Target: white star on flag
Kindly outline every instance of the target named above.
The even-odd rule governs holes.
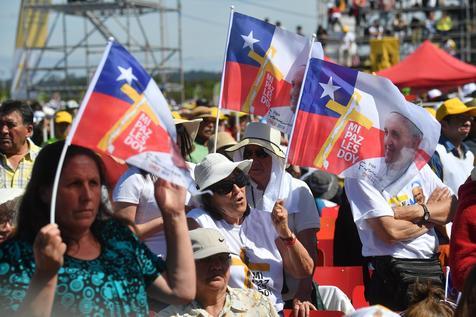
[[[322,92],[321,98],[328,96],[333,100],[334,100],[334,92],[339,89],[342,88],[333,84],[332,77],[329,77],[329,80],[327,84],[323,83],[319,83],[323,89],[323,94]]]
[[[120,66],[118,66],[118,68],[120,72],[121,73],[119,77],[117,77],[116,81],[125,80],[127,81],[129,85],[132,83],[132,80],[137,80],[136,76],[132,73],[132,67],[130,67],[126,69]]]
[[[253,45],[255,43],[259,42],[259,40],[254,38],[253,37],[253,31],[250,31],[250,32],[247,36],[243,35],[241,35],[244,41],[243,47],[242,48],[250,47],[251,50],[254,50]]]

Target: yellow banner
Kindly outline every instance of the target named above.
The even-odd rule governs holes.
[[[51,0],[21,0],[21,7],[17,27],[16,44],[15,48],[41,48],[45,46],[48,33],[48,10],[35,10],[28,7],[30,5],[46,5],[51,4]]]
[[[388,68],[398,63],[400,59],[400,46],[399,39],[395,37],[385,37],[382,39],[371,39],[370,42],[371,53],[370,54],[370,59],[372,71],[377,71]]]

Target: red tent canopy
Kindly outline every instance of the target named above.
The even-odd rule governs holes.
[[[406,87],[425,89],[438,88],[453,88],[468,83],[476,81],[476,67],[472,65],[465,63],[450,55],[427,40],[412,53],[401,62],[394,66],[377,72],[378,75],[389,78],[394,84],[401,88]]]

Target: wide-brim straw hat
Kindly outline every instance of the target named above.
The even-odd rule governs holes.
[[[238,150],[247,145],[255,145],[260,146],[279,157],[285,159],[285,154],[280,146],[281,138],[281,133],[277,130],[265,124],[257,122],[252,122],[248,124],[242,140],[235,145],[225,150],[227,152],[233,152]]]
[[[198,132],[199,127],[202,120],[201,118],[189,120],[183,118],[179,113],[174,111],[173,113],[172,111],[172,115],[174,119],[174,123],[175,125],[182,124],[189,135],[192,141],[194,141]]]
[[[215,107],[198,106],[190,112],[190,116],[194,118],[212,118],[216,119],[218,115],[218,109],[219,108]],[[221,111],[220,113],[219,120],[223,120],[227,118],[226,117]]]
[[[223,131],[217,133],[217,135],[213,135],[209,140],[208,142],[208,146],[209,152],[213,152],[213,150],[215,142],[215,138],[217,138],[217,143],[216,148],[217,152],[220,148],[232,146],[237,144],[237,142],[230,133]]]
[[[244,172],[247,175],[252,165],[252,160],[246,160],[235,162],[231,161],[223,155],[218,153],[213,153],[208,155],[194,168],[195,181],[199,188],[201,190],[205,189],[214,184],[228,177],[237,168]]]

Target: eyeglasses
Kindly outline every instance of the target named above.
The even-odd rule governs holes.
[[[244,160],[245,159],[249,159],[254,157],[257,158],[265,158],[269,156],[269,154],[262,148],[259,149],[255,151],[250,150],[245,148],[243,155]]]
[[[209,189],[213,192],[219,195],[225,195],[229,193],[233,190],[234,185],[236,185],[241,188],[246,186],[249,185],[249,180],[245,173],[241,172],[234,176],[234,178],[228,178],[221,181],[210,186]]]

